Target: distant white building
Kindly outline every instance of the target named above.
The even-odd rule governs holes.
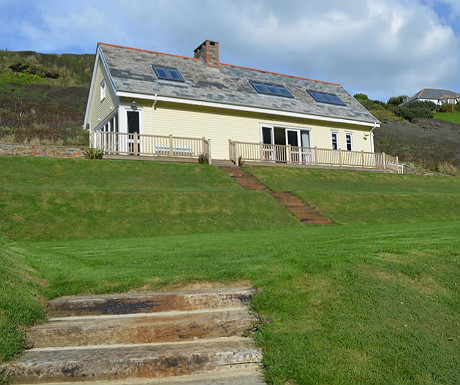
[[[415,94],[404,101],[401,105],[402,106],[415,102],[420,101],[429,101],[435,103],[436,105],[449,104],[457,104],[460,99],[459,93],[447,90],[425,88]]]

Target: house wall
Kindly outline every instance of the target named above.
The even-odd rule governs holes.
[[[136,99],[137,106],[142,110],[143,134],[167,136],[168,135],[197,138],[211,138],[211,155],[213,159],[229,159],[228,140],[257,143],[261,142],[261,125],[300,128],[310,131],[310,139],[312,147],[332,149],[331,137],[332,131],[338,132],[339,148],[346,149],[346,133],[352,133],[353,151],[359,151],[372,152],[370,133],[371,127],[346,124],[338,124],[304,119],[281,117],[274,115],[247,112],[158,101],[155,105],[155,110],[152,109],[153,102]],[[122,99],[120,111],[125,110],[123,106],[129,106],[132,100]],[[125,128],[120,128],[120,132],[125,132]],[[120,125],[124,119],[120,117]]]
[[[110,83],[109,79],[100,59],[99,59],[96,65],[96,69],[92,93],[90,97],[90,114],[88,118],[88,121],[92,129],[98,129],[100,125],[104,124],[106,119],[117,109],[118,99]],[[106,97],[102,102],[100,99],[101,95],[100,84],[104,79],[106,82]]]

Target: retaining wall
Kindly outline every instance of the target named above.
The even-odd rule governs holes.
[[[65,158],[84,158],[83,150],[77,147],[54,146],[50,145],[36,145],[22,144],[0,143],[0,155],[21,156],[46,157]]]

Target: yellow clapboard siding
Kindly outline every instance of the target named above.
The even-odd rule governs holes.
[[[371,152],[371,145],[369,136],[364,140],[365,134],[369,135],[370,127],[363,127],[343,124],[325,123],[306,119],[288,118],[281,118],[274,115],[235,111],[207,107],[193,106],[175,103],[157,102],[153,118],[149,120],[144,118],[144,134],[167,135],[202,138],[203,137],[210,138],[212,142],[212,159],[229,159],[228,140],[257,143],[261,141],[260,128],[263,124],[287,127],[301,128],[310,130],[311,146],[331,149],[331,130],[339,131],[339,143],[341,148],[346,149],[345,133],[350,131],[353,135],[353,150]],[[145,105],[144,112],[151,117],[151,107]]]
[[[93,80],[94,88],[91,96],[90,105],[90,114],[88,119],[92,129],[98,128],[97,126],[103,123],[104,119],[110,115],[117,108],[117,99],[118,99],[109,83],[108,77],[99,59],[96,65],[95,79]],[[106,83],[106,95],[105,99],[101,101],[100,84],[104,79]]]

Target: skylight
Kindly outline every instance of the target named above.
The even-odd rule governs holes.
[[[265,83],[254,81],[250,81],[251,84],[258,93],[263,94],[269,95],[286,97],[293,98],[293,95],[289,92],[285,86],[267,83]]]
[[[343,106],[345,106],[345,104],[338,96],[334,94],[326,93],[315,91],[307,90],[310,95],[318,102],[336,105]]]
[[[154,72],[159,79],[165,80],[169,80],[181,82],[184,82],[184,79],[182,75],[178,69],[169,67],[156,66],[152,66],[152,68]]]

